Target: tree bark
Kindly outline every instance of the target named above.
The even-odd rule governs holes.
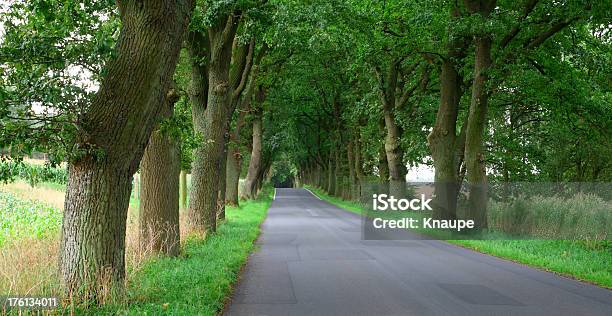
[[[483,147],[483,135],[486,123],[486,116],[488,105],[489,92],[487,87],[488,73],[491,67],[491,46],[492,42],[491,34],[477,34],[474,38],[475,51],[474,76],[472,87],[472,94],[467,123],[465,143],[465,161],[469,191],[467,217],[475,221],[475,228],[480,229],[487,228],[487,210],[488,192]],[[496,4],[496,0],[465,0],[465,4],[471,14],[479,14],[485,18],[489,17]]]
[[[353,197],[359,199],[361,198],[361,189],[362,185],[365,180],[365,177],[363,168],[361,154],[362,156],[361,149],[361,142],[360,138],[355,139],[355,144],[353,152],[354,154],[354,164],[356,188]]]
[[[342,197],[343,185],[343,181],[344,174],[342,168],[342,155],[340,145],[337,145],[335,152],[335,166],[334,170],[335,170],[334,188],[333,195],[338,197]]]
[[[208,95],[204,119],[198,118],[197,130],[201,132],[203,139],[202,143],[195,151],[192,176],[192,188],[190,196],[190,211],[194,219],[191,223],[193,229],[199,234],[212,233],[216,232],[218,194],[219,190],[220,162],[223,155],[225,129],[227,117],[227,109],[230,105],[231,99],[231,91],[229,74],[232,52],[232,45],[237,28],[240,15],[232,12],[224,18],[220,18],[217,23],[210,28],[208,34],[210,46],[210,61],[208,65]]]
[[[348,192],[347,197],[349,200],[354,198],[357,195],[355,194],[356,188],[356,179],[355,164],[354,162],[355,158],[353,141],[349,141],[347,148],[348,175]]]
[[[259,174],[262,167],[262,111],[259,107],[256,112],[252,124],[252,150],[247,175],[242,193],[242,197],[250,199],[254,198],[256,194],[256,187]]]
[[[335,165],[336,154],[335,153],[335,148],[333,148],[328,159],[328,183],[327,190],[328,194],[333,195],[335,192],[335,188],[337,172]]]
[[[457,195],[460,183],[458,181],[456,172],[458,163],[456,154],[457,144],[456,126],[460,100],[461,96],[461,78],[457,70],[454,62],[452,58],[447,58],[442,62],[440,80],[441,80],[440,99],[440,105],[437,114],[435,124],[428,138],[428,142],[432,155],[435,171],[435,175],[434,179],[435,185],[434,217],[440,219],[456,219]]]
[[[189,94],[192,105],[192,119],[194,132],[196,136],[201,136],[205,133],[205,129],[207,124],[205,115],[207,107],[209,86],[208,77],[208,64],[210,57],[210,45],[207,32],[190,31],[187,36],[188,49],[191,67],[191,85]],[[193,185],[197,182],[204,176],[205,172],[202,168],[202,149],[199,145],[194,151],[194,160],[191,167],[191,178],[192,188],[190,192],[190,196],[188,210],[188,218],[189,228],[201,233],[205,230],[204,225],[203,216],[200,212],[201,210],[192,207],[194,195]]]
[[[477,228],[487,228],[487,216],[486,212],[488,196],[487,185],[483,147],[483,135],[486,122],[486,115],[488,104],[488,93],[486,85],[488,78],[487,72],[491,64],[491,39],[485,36],[475,38],[475,58],[474,79],[472,87],[472,96],[469,113],[466,132],[465,153],[465,159],[468,183],[469,185],[469,197],[468,218],[473,219]]]
[[[245,58],[245,68],[242,77],[242,81],[246,80],[246,76],[249,69],[249,64],[253,63],[250,78],[243,94],[241,101],[238,94],[234,93],[234,102],[239,103],[238,107],[238,114],[235,127],[230,136],[230,140],[228,146],[228,151],[226,159],[226,195],[225,202],[230,205],[239,206],[239,183],[242,166],[242,159],[240,150],[241,132],[248,111],[250,107],[255,87],[258,70],[258,66],[267,49],[265,43],[260,50],[256,59],[253,62],[254,41],[251,41],[248,54]],[[266,97],[262,90],[259,96],[261,98]],[[235,92],[241,91],[237,88]]]
[[[400,129],[397,125],[394,118],[393,112],[389,110],[384,110],[384,116],[387,133],[385,139],[385,151],[388,164],[390,194],[399,197],[403,195],[405,191],[407,169],[403,161],[403,152],[399,143],[401,135]]]
[[[384,143],[380,148],[378,155],[378,165],[379,177],[382,182],[385,183],[389,181],[389,171],[388,167],[389,165],[387,161],[387,156],[385,150]]]
[[[234,206],[239,206],[238,192],[239,180],[240,176],[240,172],[242,164],[241,162],[240,151],[230,146],[230,149],[227,154],[227,160],[226,183],[226,204]]]
[[[140,2],[128,1],[118,3],[122,25],[116,48],[116,57],[107,63],[107,74],[102,80],[100,88],[80,123],[79,148],[89,150],[79,158],[70,162],[65,202],[59,266],[64,286],[70,297],[78,301],[84,300],[98,302],[104,301],[106,290],[122,292],[125,273],[125,242],[126,220],[133,175],[137,169],[153,128],[157,121],[176,66],[183,34],[188,22],[192,7],[191,1],[175,1],[160,0]]]
[[[221,159],[219,161],[219,165],[220,175],[218,179],[219,183],[218,184],[217,213],[217,218],[220,222],[225,219],[225,210],[226,188],[227,182],[226,184],[227,164],[227,155],[228,151],[227,140],[225,142]],[[229,136],[225,137],[229,139]]]
[[[164,135],[160,130],[153,132],[144,153],[141,165],[141,182],[142,188],[140,204],[140,239],[141,251],[156,253],[161,253],[171,256],[178,256],[180,247],[179,220],[179,190],[180,152],[178,143],[168,135]]]

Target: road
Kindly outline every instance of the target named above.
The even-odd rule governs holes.
[[[277,189],[276,195],[262,228],[257,250],[251,255],[225,314],[230,315],[612,315],[612,291],[572,280],[438,241],[420,240],[396,241],[370,241],[361,239],[361,220],[358,215],[345,211],[319,199],[305,189]]]

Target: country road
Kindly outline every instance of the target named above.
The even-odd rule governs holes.
[[[275,198],[262,228],[257,250],[252,254],[226,311],[225,315],[612,315],[612,291],[565,278],[438,241],[419,240],[401,241],[369,241],[361,239],[361,220],[358,215],[342,210],[315,197],[309,191],[301,189],[277,189]]]

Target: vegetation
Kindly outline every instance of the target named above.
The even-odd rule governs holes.
[[[159,257],[145,263],[130,281],[129,296],[134,301],[127,307],[106,307],[105,311],[117,311],[129,314],[157,314],[161,313],[215,315],[222,311],[242,267],[254,246],[254,242],[259,233],[259,226],[264,219],[271,200],[270,190],[265,190],[260,199],[249,201],[238,207],[226,207],[226,222],[220,225],[217,234],[210,236],[206,240],[188,239],[184,245],[183,254],[177,258]]]
[[[432,216],[439,220],[472,219],[481,233],[517,220],[512,226],[534,236],[551,237],[535,228],[562,217],[577,224],[560,232],[581,239],[576,229],[589,229],[607,250],[610,233],[610,194],[586,194],[589,216],[576,220],[581,209],[546,195],[515,202],[523,197],[495,186],[494,182],[598,183],[609,190],[612,177],[612,84],[612,21],[610,0],[558,1],[522,0],[407,1],[333,0],[165,0],[79,1],[32,0],[11,2],[0,6],[0,180],[65,185],[61,232],[55,247],[60,268],[54,277],[62,295],[81,307],[111,303],[131,290],[125,287],[131,261],[167,255],[155,262],[181,261],[180,245],[188,234],[194,239],[189,251],[199,252],[223,232],[218,223],[232,224],[231,208],[256,198],[268,181],[284,186],[307,184],[345,201],[359,198],[365,185],[375,183],[391,193],[406,192],[406,179],[413,166],[434,169],[435,202]],[[24,158],[42,153],[47,161],[43,166],[24,163]],[[146,256],[136,250],[149,245]],[[215,257],[197,262],[217,262]],[[218,311],[218,300],[209,306]]]
[[[66,185],[67,179],[67,171],[63,168],[55,168],[47,164],[43,165],[24,162],[0,161],[0,173],[5,181],[10,180],[14,180],[15,178],[19,178],[25,180],[32,186],[34,186],[42,182],[46,182]]]
[[[61,211],[55,207],[49,206],[39,202],[23,200],[10,193],[0,192],[0,225],[2,228],[0,235],[0,248],[5,241],[27,237],[38,239],[56,235],[60,226],[61,220]]]
[[[448,240],[450,243],[539,268],[566,276],[593,283],[605,287],[612,288],[612,270],[609,263],[612,259],[612,243],[607,240],[511,240],[502,239],[498,240]],[[363,205],[355,201],[349,201],[328,195],[321,189],[309,187],[309,189],[322,199],[343,209],[360,214],[364,213]],[[545,208],[550,207],[550,201],[544,201],[532,202],[531,207],[538,207]],[[588,206],[581,209],[589,212]]]
[[[258,199],[245,202],[239,207],[228,207],[226,221],[220,227],[218,233],[201,240],[183,234],[184,242],[181,253],[178,257],[155,256],[146,249],[139,249],[135,243],[134,235],[128,235],[128,296],[117,303],[90,312],[110,313],[119,311],[128,314],[157,313],[165,312],[178,314],[191,313],[214,315],[222,310],[243,265],[254,246],[254,242],[271,201],[272,192],[268,186],[260,195]],[[0,208],[2,216],[2,223],[0,267],[5,271],[14,271],[0,278],[0,288],[8,290],[8,294],[34,291],[43,295],[56,295],[61,292],[57,280],[57,266],[48,264],[48,259],[57,259],[58,249],[52,246],[57,243],[61,222],[61,210],[41,202],[18,197],[4,191],[14,191],[17,185],[0,186]],[[132,202],[129,223],[138,223],[137,204]],[[186,287],[191,289],[188,294],[183,291]],[[27,196],[34,196],[34,192],[28,192]],[[77,306],[81,312],[87,312]]]

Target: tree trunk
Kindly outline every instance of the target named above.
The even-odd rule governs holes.
[[[382,182],[385,183],[389,181],[389,171],[388,167],[389,165],[387,161],[387,156],[385,151],[384,144],[380,148],[378,156],[378,165],[379,177]]]
[[[180,245],[179,222],[179,189],[180,155],[178,144],[167,135],[163,135],[159,130],[152,133],[148,145],[145,150],[141,164],[141,182],[142,188],[140,206],[140,240],[141,250],[146,252],[161,253],[172,256],[178,256]]]
[[[188,49],[191,67],[191,85],[189,94],[192,105],[192,119],[194,132],[196,136],[201,136],[205,133],[205,129],[207,124],[205,115],[207,106],[209,86],[208,79],[208,61],[210,58],[210,45],[207,32],[190,31],[187,36]],[[192,207],[194,197],[194,185],[201,180],[205,173],[202,169],[202,146],[198,146],[193,152],[194,158],[191,168],[191,182],[192,186],[189,195],[188,217],[189,229],[193,229],[196,233],[204,231],[204,226],[203,217],[200,210]]]
[[[196,232],[200,234],[216,232],[217,210],[217,203],[219,194],[220,162],[223,155],[225,129],[227,117],[227,109],[230,105],[231,93],[229,73],[232,53],[232,45],[240,17],[231,13],[224,18],[220,18],[218,22],[209,29],[210,57],[208,68],[208,95],[204,120],[198,119],[197,130],[201,132],[203,138],[202,142],[195,151],[192,176],[192,188],[190,198],[190,211],[194,219],[191,224]]]
[[[116,48],[116,57],[109,61],[99,89],[82,121],[81,134],[78,140],[79,148],[93,149],[69,164],[69,174],[66,192],[60,254],[60,273],[66,290],[72,299],[101,302],[106,299],[105,294],[123,290],[125,271],[125,232],[132,177],[138,167],[145,147],[159,115],[175,69],[183,33],[187,25],[192,6],[190,1],[168,1],[160,0],[145,4],[134,2],[118,2],[122,25]]]
[[[457,195],[459,185],[456,172],[457,167],[456,152],[457,139],[456,132],[456,128],[457,118],[461,93],[460,89],[461,79],[456,69],[454,61],[450,57],[443,61],[440,78],[441,82],[440,96],[440,105],[437,114],[435,124],[428,138],[428,142],[432,155],[435,171],[435,193],[434,210],[433,217],[440,219],[456,219]]]
[[[242,194],[243,197],[251,199],[255,197],[256,193],[256,187],[259,174],[262,167],[262,116],[261,109],[258,109],[252,123],[252,147],[251,158],[250,158],[247,176],[244,184],[244,188]]]
[[[385,139],[385,151],[388,164],[390,194],[399,197],[403,196],[405,193],[407,169],[403,161],[403,152],[400,146],[401,131],[395,121],[394,116],[391,110],[387,109],[384,113],[385,124],[387,133]]]
[[[333,195],[335,192],[336,171],[335,166],[335,160],[336,156],[335,153],[335,149],[332,149],[332,151],[328,159],[328,183],[327,190],[328,194]]]
[[[355,140],[354,155],[354,166],[356,182],[356,188],[353,197],[357,199],[361,199],[361,188],[363,183],[365,179],[362,162],[361,157],[361,142],[359,138]]]
[[[352,141],[349,141],[347,148],[348,175],[348,192],[347,197],[349,200],[355,197],[356,180],[356,176],[354,160],[354,146]]]
[[[225,207],[226,191],[227,159],[227,154],[228,152],[227,147],[227,142],[226,140],[224,147],[222,156],[219,162],[220,175],[218,179],[219,183],[217,206],[218,210],[217,211],[218,220],[221,221],[225,219]]]
[[[241,136],[241,131],[245,121],[246,115],[250,106],[254,88],[257,68],[254,69],[248,86],[245,92],[241,103],[238,109],[239,110],[238,117],[236,121],[236,125],[230,136],[230,141],[228,144],[226,175],[226,197],[225,202],[230,205],[237,206],[239,205],[239,183],[242,166],[242,159],[240,150]]]
[[[232,148],[231,147],[227,154],[227,158],[226,187],[226,204],[234,206],[238,206],[239,204],[238,194],[239,178],[240,178],[241,162],[240,154],[239,150]]]
[[[469,197],[468,218],[473,219],[477,228],[487,228],[487,219],[486,210],[488,197],[486,176],[483,147],[483,135],[486,123],[486,115],[488,103],[488,92],[486,86],[488,78],[487,72],[491,65],[491,38],[484,36],[475,38],[475,58],[474,79],[472,87],[472,96],[467,124],[465,150],[465,159],[469,189]]]
[[[342,197],[344,173],[342,167],[342,156],[341,149],[340,145],[337,145],[335,152],[335,171],[334,188],[333,195],[338,197]]]

